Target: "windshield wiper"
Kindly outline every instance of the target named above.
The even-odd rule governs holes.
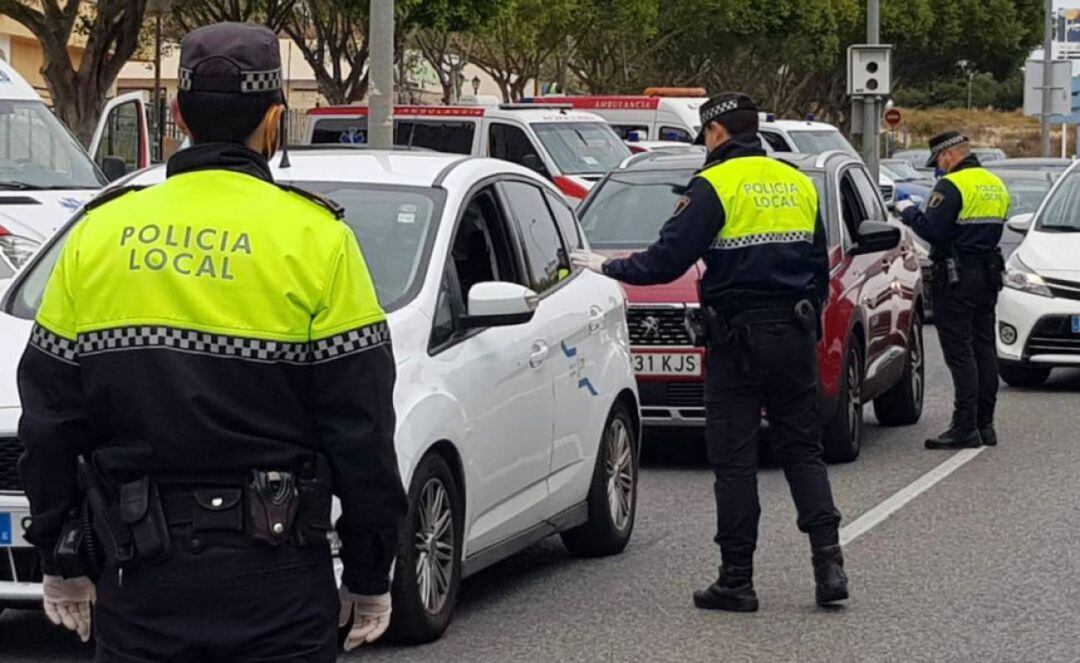
[[[28,183],[17,181],[0,181],[0,189],[17,190],[31,190],[39,188],[34,185]]]
[[[1039,229],[1044,231],[1067,232],[1080,232],[1080,226],[1066,225],[1042,224]]]

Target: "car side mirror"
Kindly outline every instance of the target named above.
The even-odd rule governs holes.
[[[547,169],[538,155],[529,153],[521,157],[521,165],[534,171],[540,174],[546,178],[549,178]]]
[[[860,224],[856,233],[855,244],[849,252],[852,256],[888,251],[897,247],[901,239],[901,232],[899,228],[884,222],[867,220]]]
[[[1015,215],[1008,219],[1006,226],[1013,231],[1022,234],[1028,233],[1031,227],[1034,217],[1034,213],[1026,213]]]
[[[483,282],[475,284],[468,292],[468,314],[462,317],[460,321],[462,327],[466,329],[520,325],[527,323],[532,319],[539,304],[539,297],[536,292],[522,285],[506,282]]]
[[[102,171],[110,182],[114,181],[126,175],[127,175],[127,167],[125,162],[121,157],[111,155],[102,157],[101,167]]]

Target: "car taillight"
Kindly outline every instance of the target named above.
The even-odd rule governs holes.
[[[558,176],[554,178],[554,182],[561,192],[566,196],[573,199],[582,200],[588,195],[588,189],[580,184],[565,176]]]

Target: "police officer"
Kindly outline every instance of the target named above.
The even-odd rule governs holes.
[[[931,245],[933,306],[935,320],[945,360],[953,379],[955,396],[952,423],[946,432],[925,442],[927,449],[955,449],[997,445],[994,421],[998,376],[995,343],[995,308],[1005,263],[998,247],[1009,206],[1009,195],[1006,187],[997,176],[981,167],[977,157],[970,152],[967,139],[956,131],[949,131],[931,138],[928,165],[943,173],[922,211],[908,199],[897,203],[903,222]]]
[[[758,109],[748,95],[726,92],[701,105],[701,141],[708,149],[705,167],[693,178],[652,247],[623,259],[607,260],[595,254],[575,253],[575,263],[629,284],[650,285],[673,281],[703,257],[707,267],[699,288],[709,330],[706,384],[706,438],[709,460],[714,468],[718,542],[723,560],[718,581],[693,595],[697,608],[752,612],[759,607],[752,581],[752,560],[756,545],[760,509],[756,483],[761,408],[768,407],[773,451],[782,464],[798,510],[798,526],[810,536],[819,604],[827,605],[849,597],[838,535],[840,515],[834,505],[822,451],[818,414],[816,342],[821,309],[829,292],[826,242],[815,188],[811,180],[791,166],[765,156],[758,134]]]
[[[345,648],[375,640],[387,628],[390,612],[389,575],[406,503],[393,445],[395,372],[388,327],[354,236],[335,203],[274,182],[267,160],[277,147],[283,104],[278,40],[270,29],[227,22],[194,30],[182,42],[175,118],[194,143],[168,160],[166,182],[143,190],[120,190],[91,202],[69,232],[44,294],[18,374],[23,413],[18,434],[27,447],[19,465],[33,512],[27,535],[43,559],[45,607],[50,618],[89,639],[91,602],[100,661],[334,661],[339,620],[353,622]],[[335,584],[328,536],[331,492],[340,498],[342,514],[337,523],[344,573],[340,594]],[[69,560],[70,542],[85,535],[85,521],[92,522],[96,539],[82,545],[83,560],[103,557],[103,569]],[[93,515],[80,516],[84,495]]]

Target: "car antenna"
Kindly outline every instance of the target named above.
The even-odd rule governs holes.
[[[282,155],[279,164],[280,169],[290,168],[291,164],[288,153],[288,110],[286,106],[286,110],[282,114],[280,122],[281,139],[281,149]]]

